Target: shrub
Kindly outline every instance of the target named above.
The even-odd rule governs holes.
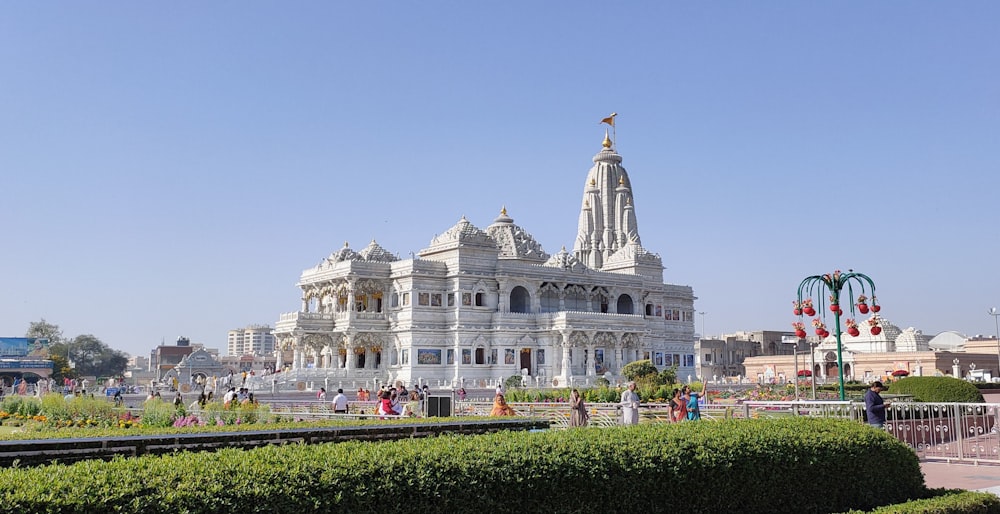
[[[628,380],[638,381],[647,377],[653,377],[654,381],[658,375],[658,370],[652,363],[650,360],[639,360],[628,363],[624,366],[621,372]]]
[[[776,420],[748,420],[713,423],[654,424],[533,433],[505,432],[480,436],[446,436],[381,443],[349,442],[335,444],[271,446],[248,451],[224,450],[214,453],[191,453],[0,470],[0,495],[10,512],[141,512],[145,514],[188,512],[294,513],[313,512],[476,512],[659,512],[666,505],[682,505],[686,512],[840,512],[850,509],[868,509],[928,496],[916,454],[888,434],[853,422],[827,419],[791,418]],[[710,485],[711,493],[691,494]],[[761,473],[761,469],[782,470],[778,473]],[[787,494],[792,480],[796,494]]]
[[[912,395],[913,401],[930,403],[945,402],[974,403],[982,403],[984,399],[980,391],[972,383],[951,377],[906,377],[890,384],[887,393],[891,395]]]
[[[143,412],[141,416],[141,425],[151,427],[168,427],[172,425],[177,415],[177,409],[171,404],[160,400],[152,399],[146,401],[143,406]]]

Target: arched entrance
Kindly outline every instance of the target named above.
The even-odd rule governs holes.
[[[520,369],[526,369],[528,376],[532,374],[531,362],[532,352],[530,348],[522,348],[520,351]]]
[[[618,297],[617,306],[617,314],[634,314],[634,307],[633,302],[630,296],[626,294],[624,294]]]
[[[510,306],[509,308],[510,312],[519,313],[530,313],[530,296],[526,288],[520,286],[516,286],[511,290],[510,297]]]

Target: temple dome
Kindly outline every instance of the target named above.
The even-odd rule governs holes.
[[[327,258],[320,262],[320,267],[329,266],[340,262],[357,260],[361,259],[358,253],[354,251],[350,248],[349,243],[345,241],[344,246],[338,250],[333,252]]]
[[[948,331],[937,334],[928,343],[929,348],[933,350],[941,350],[952,351],[957,350],[966,344],[968,338],[960,333],[953,331]]]
[[[358,252],[358,255],[362,260],[370,262],[394,262],[400,259],[382,247],[373,239],[367,247]]]
[[[453,248],[460,246],[475,246],[491,248],[496,248],[496,242],[486,233],[467,220],[463,215],[458,222],[444,233],[434,237],[431,241],[429,247],[419,253],[423,255]]]
[[[513,223],[513,219],[508,216],[505,206],[499,215],[490,226],[486,227],[486,232],[495,242],[500,251],[499,257],[503,259],[520,259],[539,262],[545,262],[549,257],[540,244],[524,229]]]

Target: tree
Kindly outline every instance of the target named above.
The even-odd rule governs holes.
[[[650,375],[655,375],[659,372],[649,359],[645,360],[640,360],[631,362],[625,365],[622,369],[622,373],[629,381],[636,381]]]
[[[88,334],[77,336],[66,344],[66,357],[69,362],[73,363],[77,374],[85,376],[107,377],[112,376],[116,377],[123,374],[127,366],[127,358],[122,352],[110,348],[94,335]]]
[[[63,343],[64,339],[62,331],[58,325],[48,323],[43,317],[40,321],[30,323],[25,337],[32,338],[41,338],[48,339],[50,346],[53,345]]]

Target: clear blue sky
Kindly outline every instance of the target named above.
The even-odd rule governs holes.
[[[664,257],[666,281],[695,288],[698,331],[790,330],[792,301],[803,277],[851,267],[874,278],[885,318],[903,328],[994,334],[987,308],[1000,305],[1000,178],[1000,4],[993,2],[626,2],[121,2],[5,3],[0,15],[0,336],[18,336],[41,317],[61,326],[67,336],[92,333],[114,348],[138,355],[180,335],[224,350],[227,330],[255,323],[274,324],[280,313],[299,309],[298,275],[347,242],[357,251],[374,239],[406,258],[465,215],[480,228],[490,224],[502,206],[551,253],[573,245],[585,175],[604,135],[599,119],[618,111],[618,149],[631,176],[643,245]]]

